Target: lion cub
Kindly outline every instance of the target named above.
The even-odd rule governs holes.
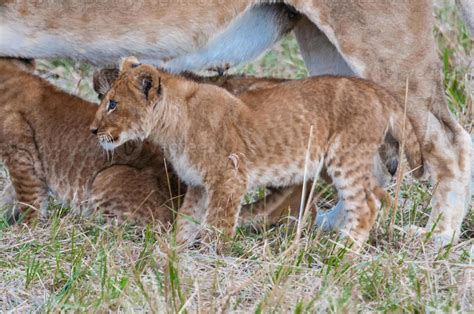
[[[346,214],[340,231],[360,245],[366,240],[376,215],[376,200],[383,196],[372,174],[373,162],[387,132],[401,143],[405,127],[408,158],[413,169],[421,164],[421,154],[412,126],[407,119],[403,128],[404,117],[399,105],[388,92],[374,84],[360,79],[337,77],[318,77],[282,83],[248,92],[240,100],[222,88],[211,85],[198,83],[179,76],[168,74],[148,65],[142,65],[133,57],[123,61],[120,75],[103,99],[91,128],[92,132],[99,134],[99,141],[105,149],[114,149],[131,140],[147,139],[163,148],[166,158],[170,161],[178,175],[189,187],[180,213],[197,217],[205,210],[205,222],[219,229],[227,236],[233,236],[239,214],[241,199],[248,190],[259,186],[278,187],[292,186],[317,177],[321,169],[325,167],[337,190]],[[185,241],[195,234],[196,226],[184,218],[178,218],[178,240]],[[101,134],[110,134],[113,145],[102,139]],[[258,103],[258,106],[249,106],[245,102]]]
[[[161,153],[148,144],[129,143],[111,154],[105,154],[92,134],[88,133],[88,127],[93,119],[98,106],[59,90],[44,80],[30,73],[32,66],[27,62],[15,59],[0,58],[0,159],[8,171],[11,183],[7,185],[0,200],[0,207],[8,206],[13,208],[6,218],[13,222],[30,210],[33,215],[26,215],[26,220],[39,213],[42,219],[47,217],[48,199],[50,192],[66,205],[72,207],[75,214],[87,214],[97,209],[103,210],[105,214],[122,218],[149,222],[153,219],[164,224],[171,221],[173,214],[168,201],[178,185],[177,179],[170,175],[171,190],[168,186],[167,175]]]

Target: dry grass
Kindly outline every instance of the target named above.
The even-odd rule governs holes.
[[[354,312],[363,311],[474,312],[474,213],[470,212],[464,223],[462,241],[457,245],[435,251],[428,237],[412,237],[404,232],[402,226],[411,224],[422,225],[427,221],[431,188],[405,179],[401,186],[399,206],[395,218],[393,239],[387,231],[392,217],[380,215],[366,249],[360,254],[348,254],[336,247],[336,235],[305,229],[302,239],[295,245],[295,230],[286,225],[258,231],[251,226],[242,227],[223,256],[213,252],[179,251],[174,244],[173,231],[161,233],[150,226],[146,228],[128,225],[106,224],[94,220],[80,221],[61,216],[59,206],[53,206],[56,214],[48,226],[18,226],[11,228],[0,222],[0,311],[24,312],[35,311],[98,311],[211,312],[224,311],[247,312]],[[472,84],[466,78],[472,58],[472,42],[467,36],[452,6],[443,5],[437,9],[439,23],[436,30],[440,55],[444,60],[447,92],[452,110],[470,131],[472,127]],[[294,39],[288,38],[279,46],[254,63],[239,68],[241,72],[290,77],[302,77],[306,74]],[[60,60],[39,63],[39,73],[68,90],[90,99],[96,99],[90,88],[91,67]],[[319,205],[326,207],[334,204],[334,195],[330,190],[319,197]]]

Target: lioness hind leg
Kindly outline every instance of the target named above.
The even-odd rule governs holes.
[[[460,234],[461,224],[471,200],[471,155],[472,145],[470,135],[457,123],[449,112],[444,94],[439,58],[436,53],[436,43],[432,31],[434,24],[432,1],[402,1],[392,2],[390,6],[375,2],[361,4],[337,1],[316,2],[310,1],[313,5],[309,5],[300,11],[314,23],[304,26],[321,29],[336,48],[335,54],[343,58],[356,75],[377,82],[386,88],[396,97],[400,104],[407,104],[407,115],[414,127],[418,139],[422,146],[423,159],[436,187],[432,200],[433,209],[426,229],[436,226],[434,238],[439,245],[444,245],[457,240]],[[311,74],[323,74],[314,62],[321,54],[309,40],[298,40]],[[399,21],[417,21],[415,32],[412,24]],[[399,33],[405,34],[405,41],[399,41]],[[391,27],[392,23],[396,23],[398,28]],[[301,31],[299,27],[295,31]],[[380,19],[382,13],[384,18]]]
[[[472,150],[471,137],[460,125],[451,137],[446,133],[445,128],[441,126],[436,118],[432,117],[427,128],[427,140],[423,148],[424,157],[435,188],[432,199],[432,211],[428,222],[426,226],[426,231],[434,229],[435,233],[434,235],[435,245],[438,247],[444,246],[452,242],[456,243],[460,237],[462,222],[467,213],[471,200],[471,166]]]

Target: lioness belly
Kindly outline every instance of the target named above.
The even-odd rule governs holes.
[[[298,19],[298,15],[291,11],[284,5],[278,4],[253,6],[246,10],[251,1],[241,1],[237,3],[226,3],[224,8],[220,6],[216,16],[212,15],[213,4],[207,4],[208,11],[201,7],[197,14],[175,4],[164,5],[160,13],[149,13],[141,16],[132,11],[120,11],[110,12],[110,22],[104,21],[103,15],[95,18],[94,5],[85,4],[82,14],[74,8],[75,12],[60,11],[56,17],[49,16],[55,11],[44,7],[32,7],[30,11],[37,10],[36,15],[23,13],[21,6],[0,5],[0,56],[35,58],[69,57],[97,64],[109,64],[117,61],[123,56],[134,55],[144,62],[163,66],[174,72],[181,72],[187,70],[201,70],[210,67],[225,65],[233,65],[255,58],[276,42],[285,34],[292,29]],[[148,9],[156,12],[158,7]],[[66,18],[69,14],[70,20]]]

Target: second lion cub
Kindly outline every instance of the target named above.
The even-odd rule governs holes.
[[[134,57],[123,61],[120,75],[103,99],[91,128],[94,133],[107,133],[114,137],[115,148],[130,140],[146,138],[163,148],[167,159],[172,163],[178,175],[189,187],[180,213],[198,218],[204,217],[205,223],[218,228],[228,236],[233,236],[239,215],[241,199],[248,190],[259,186],[282,187],[303,183],[306,174],[307,181],[316,178],[324,166],[335,185],[346,213],[340,230],[358,245],[366,241],[376,215],[376,199],[384,195],[372,174],[374,160],[387,132],[402,143],[404,128],[408,159],[412,168],[422,165],[420,149],[409,120],[405,119],[400,106],[388,92],[374,84],[360,79],[339,77],[317,77],[282,83],[246,93],[246,97],[239,99],[220,87],[197,83],[182,77],[166,73],[148,65],[141,65]],[[195,236],[196,226],[186,219],[179,219],[178,224],[178,240],[185,241]],[[103,143],[106,149],[112,149],[109,143]]]

